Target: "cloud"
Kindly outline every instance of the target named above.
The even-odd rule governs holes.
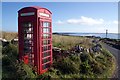
[[[114,20],[116,21],[113,21],[114,24],[118,24],[118,21]]]
[[[67,23],[74,24],[79,24],[92,26],[90,25],[98,25],[103,24],[104,20],[102,19],[94,19],[89,17],[81,16],[81,18],[79,19],[71,19],[67,20]]]
[[[58,24],[62,24],[65,23],[60,20],[59,20],[55,23]]]

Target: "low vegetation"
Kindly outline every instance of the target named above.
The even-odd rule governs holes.
[[[3,79],[8,78],[18,78],[21,80],[29,78],[36,78],[49,80],[50,79],[56,78],[61,80],[62,79],[70,78],[74,79],[83,78],[110,78],[112,75],[115,69],[115,59],[112,54],[108,51],[102,48],[102,49],[99,55],[96,56],[94,53],[89,53],[86,51],[79,53],[79,52],[73,55],[70,55],[66,57],[62,56],[64,57],[59,56],[59,58],[54,58],[56,56],[53,56],[53,64],[52,65],[49,70],[45,73],[41,75],[35,75],[32,70],[29,66],[30,65],[26,65],[21,62],[18,61],[18,46],[10,43],[10,44],[4,47],[3,47],[2,51],[3,55],[2,54],[3,68],[2,75]],[[72,48],[76,45],[78,45],[78,44],[86,49],[91,47],[95,45],[90,41],[93,40],[85,37],[79,37],[67,36],[53,35],[53,47],[57,47],[62,49],[63,50],[69,50]]]
[[[112,54],[108,51],[102,48],[101,52],[96,57],[96,54],[94,53],[89,53],[86,51],[85,51],[81,53],[76,53],[80,55],[70,55],[66,57],[60,58],[61,56],[57,57],[59,58],[54,58],[54,55],[53,57],[54,59],[53,64],[49,70],[49,71],[39,76],[39,78],[43,79],[44,78],[48,79],[51,78],[60,78],[58,79],[72,78],[76,79],[77,78],[111,78],[112,75],[115,69],[115,59]],[[76,45],[78,45],[78,44],[86,49],[91,47],[95,45],[95,44],[92,43],[92,39],[91,39],[84,37],[79,37],[67,36],[53,35],[53,46],[60,48],[64,50],[68,50]]]
[[[8,32],[2,31],[1,34],[3,35],[0,35],[0,39],[1,38],[8,40],[11,40],[15,38],[18,38],[18,36],[17,32]]]
[[[49,70],[49,71],[39,76],[41,79],[44,78],[46,79],[51,78],[57,78],[61,79],[70,78],[111,78],[111,77],[113,73],[115,68],[114,59],[109,53],[101,54],[102,55],[95,58],[91,58],[93,57],[91,55],[86,53],[82,53],[80,56],[74,55],[75,56],[71,56],[64,58],[63,58],[59,61],[54,61],[52,66]],[[108,54],[109,56],[109,57],[107,56]],[[111,61],[110,59],[111,57]]]
[[[54,47],[58,47],[66,50],[70,49],[74,46],[78,44],[79,44],[84,47],[87,48],[91,47],[93,44],[92,45],[90,41],[91,41],[89,38],[83,37],[69,36],[63,36],[57,35],[53,35],[53,45]]]
[[[27,65],[23,64],[23,63],[18,61],[18,46],[17,45],[9,44],[8,45],[2,48],[2,78],[3,80],[7,78],[15,79],[19,79],[22,80],[28,78],[32,78],[30,77],[35,78],[35,76],[34,75],[31,68]]]

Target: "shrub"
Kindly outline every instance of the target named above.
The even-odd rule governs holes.
[[[81,63],[80,66],[80,73],[85,74],[90,74],[91,73],[91,69],[90,64],[89,66],[87,59],[86,61]]]
[[[11,62],[10,61],[6,55],[3,59],[2,57],[2,66],[5,66],[10,65]]]
[[[104,65],[108,65],[106,64],[106,60],[104,56],[102,55],[98,56],[95,58],[96,61]]]
[[[105,57],[109,57],[112,58],[112,54],[108,51],[104,49],[103,48],[102,52]]]
[[[73,61],[79,63],[80,63],[80,59],[79,56],[74,55],[70,55],[69,58]]]
[[[76,64],[71,60],[67,57],[68,58],[65,58],[58,62],[54,63],[54,67],[59,70],[62,71],[60,72],[64,74],[75,73],[79,73],[79,66]]]
[[[60,71],[51,67],[47,72],[40,75],[39,74],[37,78],[39,78],[41,80],[49,80],[55,78],[59,79],[60,74],[61,75]]]
[[[3,55],[7,55],[8,57],[12,59],[16,59],[18,56],[18,47],[12,44],[10,44],[8,45],[2,49],[2,53]]]
[[[94,59],[93,62],[91,64],[92,72],[96,74],[101,74],[103,71],[103,67],[100,63],[95,61]]]
[[[89,60],[89,58],[88,54],[84,53],[83,52],[80,56],[81,61],[84,62],[87,60]]]
[[[6,46],[5,46],[2,51],[3,51],[2,63],[3,69],[2,71],[3,75],[2,73],[3,77],[2,75],[3,79],[7,78],[11,78],[18,79],[19,78],[21,80],[25,80],[23,79],[29,78],[34,76],[32,72],[32,70],[30,70],[30,69],[27,65],[27,67],[22,63],[18,63],[16,62],[18,57],[18,47],[16,45],[10,44]]]

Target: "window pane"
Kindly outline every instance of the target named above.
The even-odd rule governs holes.
[[[24,46],[24,52],[27,53],[32,51],[32,48],[30,47]]]
[[[50,38],[50,34],[43,34],[43,38],[45,39],[46,38]]]
[[[24,46],[33,46],[33,42],[30,41],[32,40],[28,41],[25,40],[24,42]]]
[[[52,49],[51,48],[51,46],[48,46],[48,50]]]
[[[49,58],[43,59],[42,63],[45,63],[50,61],[50,56]]]
[[[51,46],[43,46],[42,49],[44,51],[50,50],[51,48]]]
[[[43,28],[43,33],[50,33],[50,28]]]
[[[43,27],[50,27],[50,23],[48,22],[43,22]]]
[[[31,39],[32,38],[32,34],[24,34],[24,39]]]
[[[47,45],[47,43],[48,45],[47,40],[43,40],[43,45]]]
[[[50,65],[49,63],[44,65],[43,64],[43,69],[45,69],[51,66]]]
[[[43,34],[43,38],[46,38],[46,34]]]
[[[48,28],[46,28],[46,32],[49,33],[50,33],[50,29]]]
[[[46,33],[46,28],[43,28],[43,33]]]
[[[50,52],[44,52],[42,57],[44,57],[42,58],[46,57],[50,55]]]
[[[30,28],[25,28],[24,31],[26,33],[32,33],[33,32],[33,28],[29,27]]]
[[[43,48],[43,52],[44,51],[48,50],[48,46],[44,46]]]
[[[26,22],[21,25],[24,27],[32,27],[32,23],[30,22]]]
[[[48,40],[48,44],[50,44],[50,40]]]
[[[44,21],[43,23],[43,27],[46,27],[46,23]]]
[[[31,27],[33,25],[30,23],[28,23],[28,27]]]
[[[50,40],[43,40],[43,43],[41,44],[46,45],[50,44]]]
[[[33,33],[32,35],[33,30],[33,26],[31,22],[24,22],[22,25],[24,33],[23,37],[24,35],[24,54],[29,54],[29,56],[32,52],[33,54],[33,46],[32,48],[33,44],[33,39],[32,41],[33,37]]]

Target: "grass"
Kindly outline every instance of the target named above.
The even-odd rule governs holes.
[[[18,58],[18,46],[10,43],[10,44],[5,47],[3,47],[2,52],[2,78],[3,80],[7,78],[14,79],[25,80],[23,79],[30,78],[34,78],[35,76],[33,73],[31,68],[27,65],[26,65],[22,62],[18,63],[20,62],[17,62]]]
[[[0,39],[2,36],[2,38],[7,40],[11,40],[15,38],[18,38],[18,33],[16,32],[6,32],[2,31],[1,34],[3,35],[0,35]]]
[[[23,68],[27,73],[27,76],[30,78],[36,78],[35,73],[34,75],[31,68],[29,68],[31,67],[25,64],[22,64]]]
[[[28,78],[34,78],[45,79],[56,78],[61,80],[61,79],[63,80],[67,78],[74,78],[72,79],[79,78],[107,78],[111,77],[113,73],[115,70],[116,65],[115,63],[115,59],[113,55],[108,51],[104,49],[102,49],[102,51],[100,55],[96,57],[95,58],[94,53],[90,53],[90,54],[86,52],[82,53],[81,52],[79,56],[77,55],[73,55],[66,57],[63,58],[59,60],[53,60],[53,64],[49,70],[45,73],[41,75],[37,75],[37,76],[33,74],[32,70],[29,66],[22,63],[16,63],[17,58],[18,54],[18,50],[17,52],[18,46],[11,44],[4,48],[3,49],[3,53],[2,57],[4,62],[3,72],[2,71],[4,79],[5,78],[9,77],[20,78],[20,80]],[[54,47],[58,47],[64,50],[67,50],[72,48],[76,45],[78,44],[85,48],[86,49],[92,47],[94,44],[91,43],[91,39],[84,37],[65,36],[57,35],[53,35],[53,45]],[[9,35],[8,37],[6,36],[5,38],[10,40],[14,38],[14,36]],[[13,64],[11,63],[14,62]],[[5,35],[7,35],[6,33]]]
[[[87,48],[91,47],[93,44],[91,44],[90,39],[85,37],[81,37],[69,36],[53,35],[53,45],[54,47],[58,47],[66,50],[70,49],[77,44],[81,45],[82,47]]]
[[[91,58],[93,57],[89,54],[83,53],[81,54],[86,54],[86,56],[88,56],[85,60],[86,61],[82,60],[81,61],[82,57],[79,57],[83,55],[78,56],[74,55],[75,56],[71,56],[64,58],[58,62],[56,61],[53,62],[53,65],[48,72],[47,72],[42,75],[39,76],[40,79],[40,76],[42,76],[42,78],[57,78],[61,80],[62,79],[71,78],[75,79],[76,78],[99,78],[107,80],[105,79],[110,78],[111,78],[111,75],[112,77],[114,70],[115,72],[115,64],[114,57],[110,54],[112,53],[107,52],[107,54],[105,51],[105,55],[103,52],[102,57],[100,56],[98,57],[101,57],[100,60],[96,60],[95,58]],[[109,57],[111,57],[112,61],[111,61],[107,60],[110,58]],[[106,54],[111,56],[107,57],[109,56],[106,56]],[[84,59],[84,55],[83,58]],[[95,66],[92,66],[93,65]]]
[[[115,72],[115,65],[116,67],[115,60],[115,59],[113,55],[108,51],[104,49],[102,49],[102,51],[99,56],[95,57],[92,53],[88,54],[90,53],[83,53],[79,56],[74,55],[73,57],[69,56],[66,58],[64,58],[58,62],[57,63],[54,59],[53,65],[54,65],[52,68],[53,72],[47,71],[49,72],[47,72],[43,74],[48,76],[42,76],[45,77],[50,76],[52,78],[56,78],[56,77],[60,79],[69,78],[111,78],[111,75],[112,77],[114,70]],[[86,49],[91,47],[95,44],[92,44],[91,41],[93,39],[91,39],[84,37],[65,36],[57,35],[53,35],[53,46],[58,47],[62,49],[67,50],[71,48],[77,44],[81,45],[82,46]],[[79,57],[83,54],[87,56],[88,57],[84,57],[82,58],[86,60],[81,61],[81,57]],[[50,74],[55,74],[51,76]],[[55,69],[55,73],[54,71]],[[60,74],[57,74],[58,73]]]
[[[106,66],[108,69],[107,68],[105,72],[104,70],[104,73],[101,75],[99,76],[105,76],[103,77],[111,78],[113,75],[116,68],[116,62],[115,58],[110,52],[105,49],[103,49],[103,53],[105,57],[105,59],[108,59],[104,62],[106,62]]]

